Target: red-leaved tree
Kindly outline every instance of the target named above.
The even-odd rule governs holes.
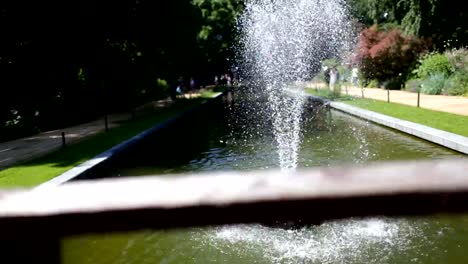
[[[382,83],[389,81],[403,82],[416,64],[420,54],[426,51],[428,46],[428,42],[418,38],[403,35],[401,31],[397,29],[386,31],[379,31],[376,25],[366,29],[361,32],[355,58],[355,62],[359,64],[364,78],[368,80],[375,79]]]

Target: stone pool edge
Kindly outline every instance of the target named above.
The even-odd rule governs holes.
[[[402,132],[425,140],[442,146],[455,151],[468,155],[468,138],[463,136],[426,126],[412,122],[392,117],[382,114],[356,107],[348,105],[344,103],[328,101],[327,103],[332,108],[339,111],[388,127]],[[314,96],[312,97],[316,99],[318,97]]]
[[[184,116],[198,110],[202,107],[206,106],[209,101],[214,101],[222,97],[225,93],[220,92],[199,105],[191,109],[173,116],[166,120],[120,143],[85,162],[69,170],[58,176],[35,187],[34,189],[40,189],[54,187],[65,183],[77,178],[82,175],[92,170],[97,166],[109,160],[129,147],[139,142],[150,135],[176,122]]]

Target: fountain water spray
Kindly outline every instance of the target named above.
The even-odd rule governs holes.
[[[340,0],[251,0],[246,3],[246,9],[239,21],[241,33],[240,47],[241,51],[240,63],[242,68],[243,81],[250,87],[255,96],[263,96],[267,98],[267,105],[261,110],[262,114],[271,116],[271,121],[277,143],[280,167],[287,171],[297,168],[298,154],[301,138],[301,117],[304,106],[303,85],[312,75],[320,70],[321,61],[326,58],[339,56],[350,41],[351,32],[344,1]]]

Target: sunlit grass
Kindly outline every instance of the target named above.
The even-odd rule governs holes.
[[[438,129],[468,137],[468,116],[464,116],[455,114],[437,111],[395,103],[388,103],[384,101],[369,99],[357,98],[353,98],[349,96],[343,96],[333,99],[344,103],[397,118],[417,123]],[[327,98],[330,98],[329,92],[324,89],[314,90],[316,89],[309,89],[306,91],[310,94]]]
[[[443,112],[409,106],[396,103],[387,103],[387,102],[369,99],[357,99],[353,100],[342,101],[345,103],[372,111],[380,113],[397,118],[417,123],[438,129],[468,137],[468,116],[459,115]]]

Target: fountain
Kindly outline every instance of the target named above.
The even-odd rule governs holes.
[[[253,0],[247,2],[244,13],[239,20],[239,27],[241,34],[241,41],[238,48],[241,68],[240,76],[244,78],[250,88],[251,96],[264,95],[267,99],[266,105],[261,107],[262,118],[271,118],[279,157],[279,166],[283,171],[293,170],[297,167],[298,149],[300,144],[301,116],[304,106],[304,96],[300,84],[310,79],[311,75],[320,69],[322,59],[330,57],[339,57],[347,47],[351,47],[352,41],[351,29],[344,1],[306,0]]]

